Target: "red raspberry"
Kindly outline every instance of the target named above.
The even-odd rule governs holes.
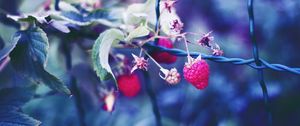
[[[162,63],[170,64],[175,62],[177,58],[176,56],[169,54],[171,53],[163,52],[153,52],[151,55],[157,62]],[[158,45],[164,47],[169,48],[173,48],[173,46],[172,42],[168,39],[160,38],[158,41]]]
[[[133,97],[135,96],[140,92],[141,88],[140,82],[138,77],[137,74],[124,74],[126,75],[121,75],[117,77],[117,82],[121,93],[125,96],[129,97]]]
[[[198,89],[202,90],[208,86],[209,76],[209,66],[205,60],[198,60],[196,59],[195,61],[189,64],[188,62],[186,65],[185,65],[183,70],[184,78],[190,83]]]

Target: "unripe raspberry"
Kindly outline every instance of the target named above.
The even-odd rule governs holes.
[[[179,83],[181,79],[180,75],[177,70],[176,68],[172,68],[171,70],[163,69],[159,70],[164,74],[164,76],[160,75],[161,78],[165,80],[168,84],[175,85]]]
[[[118,76],[117,79],[118,85],[121,93],[125,96],[129,97],[133,97],[135,96],[140,92],[141,88],[140,82],[138,77],[137,75],[133,73],[134,74],[127,74]]]
[[[190,83],[198,89],[202,90],[208,86],[209,76],[209,66],[205,60],[197,59],[190,63],[186,63],[183,70],[184,78]]]
[[[154,52],[150,55],[159,63],[163,63],[170,64],[175,62],[177,58],[176,56],[169,54],[171,53],[165,52]],[[161,38],[159,39],[157,44],[160,46],[168,48],[173,48],[173,46],[172,41],[171,41],[168,39]]]

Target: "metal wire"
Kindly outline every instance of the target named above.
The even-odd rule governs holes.
[[[248,8],[249,24],[249,28],[250,36],[252,43],[253,51],[253,55],[256,66],[262,66],[261,60],[259,58],[259,54],[258,47],[255,34],[255,23],[254,19],[253,4],[254,0],[248,0]],[[263,93],[264,103],[268,119],[268,125],[271,126],[272,126],[272,114],[270,106],[269,97],[267,88],[266,84],[264,80],[263,69],[257,69],[258,74],[258,80],[260,84]]]
[[[284,72],[289,72],[300,75],[300,68],[296,68],[290,67],[280,64],[273,64],[269,63],[264,60],[260,58],[259,59],[260,63],[261,61],[261,66],[257,66],[255,63],[255,62],[254,58],[249,59],[235,58],[230,58],[222,56],[218,56],[203,54],[201,54],[202,58],[205,59],[215,62],[226,63],[231,63],[235,65],[247,65],[255,69],[271,69],[277,71],[282,71],[280,72],[286,71]],[[162,52],[167,52],[173,55],[180,56],[187,56],[187,55],[186,51],[179,49],[174,49],[167,48],[160,46],[156,46],[152,44],[148,43],[146,43],[143,47],[150,50]],[[190,56],[196,57],[201,53],[195,52],[191,52]]]

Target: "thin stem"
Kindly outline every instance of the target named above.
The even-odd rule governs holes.
[[[0,60],[0,72],[4,69],[9,62],[10,61],[10,57],[8,56]]]
[[[165,69],[157,62],[155,61],[157,60],[153,59],[154,58],[150,56],[152,55],[147,54],[149,53],[143,49],[142,49],[147,56],[161,69]]]
[[[80,126],[86,126],[85,121],[85,115],[84,108],[82,104],[83,103],[81,98],[80,91],[77,84],[76,78],[73,76],[71,76],[71,89],[73,92],[75,99],[76,106],[78,113]]]
[[[80,90],[78,88],[77,82],[75,77],[72,75],[70,75],[70,83],[72,94],[74,95],[76,107],[77,107],[78,114],[79,118],[80,126],[86,126],[84,119],[85,121],[85,114],[83,105],[82,104],[81,105],[82,101],[80,93]],[[71,52],[70,48],[72,48],[66,43],[63,44],[63,49],[66,60],[66,66],[68,71],[70,71],[72,68],[72,61]]]
[[[60,0],[55,0],[55,10],[58,11],[60,10],[59,5]]]
[[[151,80],[149,78],[149,74],[147,72],[143,72],[144,74],[146,85],[145,83],[146,87],[146,91],[148,95],[150,98],[152,105],[153,110],[156,120],[156,124],[157,126],[161,126],[162,125],[161,120],[161,118],[159,110],[156,99],[156,96],[153,90],[151,85],[149,84],[151,84]],[[156,36],[160,35],[159,29],[160,9],[160,0],[156,0],[156,4],[155,8],[156,14],[156,21],[155,28]],[[161,69],[162,67],[146,52],[148,51],[144,51],[147,56],[149,56],[149,58],[155,62]],[[157,45],[158,43],[158,38],[154,39],[154,44]]]
[[[249,24],[249,30],[251,39],[253,46],[253,54],[255,61],[256,66],[262,66],[261,61],[259,58],[258,48],[256,40],[255,32],[255,28],[253,8],[253,1],[255,0],[248,0],[248,6]],[[263,93],[265,108],[267,113],[268,119],[268,125],[271,126],[272,126],[272,115],[269,103],[269,100],[268,91],[264,80],[263,71],[262,69],[257,69],[258,73],[258,79]]]
[[[181,34],[176,35],[172,36],[168,36],[170,37],[179,38],[179,37],[183,39],[185,44],[186,51],[188,59],[188,63],[192,62],[189,60],[191,60],[190,57],[190,53],[188,47],[188,43],[186,42],[188,42],[185,36],[187,33],[183,33]],[[158,36],[160,35],[154,37],[158,38],[164,38],[164,36]]]
[[[160,23],[159,24],[160,20],[159,22],[160,18],[160,0],[156,0],[155,13],[156,11],[156,20],[155,29],[156,35],[160,35],[160,31],[159,29],[160,25],[159,27]],[[157,45],[158,43],[158,39],[157,37],[154,41],[154,44]]]
[[[143,56],[142,55],[143,49],[141,48],[140,50],[139,57]]]
[[[151,83],[151,79],[149,79],[150,77],[149,78],[149,73],[147,72],[143,72],[145,79],[146,92],[150,98],[152,105],[153,112],[155,116],[156,121],[156,125],[158,126],[162,126],[161,117],[158,105],[157,104],[156,96],[152,88]]]
[[[196,36],[202,36],[206,33],[198,33],[190,32],[186,32],[184,33]]]
[[[188,59],[188,63],[192,62],[190,60],[190,53],[188,47],[187,41],[185,37],[183,37],[184,41],[187,54]],[[201,55],[201,54],[200,53],[200,55]]]
[[[156,20],[155,31],[157,32],[159,30],[159,26],[160,12],[160,0],[156,0],[156,6],[155,10],[156,14]],[[158,34],[159,36],[159,33]]]

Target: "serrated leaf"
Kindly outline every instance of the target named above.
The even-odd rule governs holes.
[[[34,94],[35,88],[35,87],[20,87],[16,88],[11,88],[1,89],[0,92],[0,125],[3,126],[37,126],[41,124],[41,122],[21,112],[20,109],[23,105],[31,99]]]
[[[66,26],[67,22],[65,21],[61,21],[53,20],[49,22],[50,25],[56,29],[64,33],[69,33],[70,31],[70,29]]]
[[[106,80],[111,78],[112,76],[115,80],[115,78],[112,72],[111,68],[109,64],[109,54],[112,44],[120,41],[124,39],[124,35],[123,32],[117,29],[109,29],[100,34],[100,35],[95,42],[92,51],[92,59],[94,70],[96,71],[98,78],[99,76],[101,80]]]
[[[40,23],[45,23],[47,22],[45,18],[50,15],[46,14],[43,14],[43,15],[36,13],[32,13],[30,14],[14,15],[9,15],[8,13],[7,18],[9,18],[17,22],[21,21],[30,22],[34,21],[35,20],[39,22]]]
[[[45,84],[54,90],[58,91],[63,93],[70,94],[69,90],[61,81],[51,74],[47,72],[44,68],[46,66],[46,62],[47,58],[49,45],[48,40],[46,34],[42,29],[38,28],[29,28],[29,29],[25,31],[21,31],[17,32],[14,36],[14,41],[17,41],[17,44],[14,50],[10,53],[11,61],[13,68],[21,75],[25,77],[30,79],[34,84],[44,83]]]
[[[95,22],[112,27],[116,27],[112,22],[112,21],[116,20],[111,17],[114,17],[110,15],[110,11],[102,9],[98,9],[91,12],[82,14],[83,13],[79,13],[72,11],[64,11],[56,13],[52,13],[54,14],[50,15],[54,18],[59,18],[69,22],[69,23],[74,24],[81,26],[84,26],[89,25]]]
[[[130,34],[126,37],[125,41],[129,41],[134,38],[142,37],[148,35],[149,35],[150,31],[149,31],[147,26],[141,25],[135,29],[129,33]]]
[[[25,22],[34,23],[32,22],[37,21],[42,24],[47,24],[60,31],[64,33],[69,33],[70,31],[68,27],[67,26],[68,22],[64,21],[60,21],[53,19],[48,22],[45,18],[49,16],[49,14],[41,14],[37,13],[34,13],[30,14],[14,15],[7,15],[7,17],[12,19],[17,22]]]
[[[59,5],[60,11],[70,11],[74,12],[79,13],[79,10],[75,7],[68,3],[63,1],[59,1]]]
[[[17,87],[21,87],[33,85],[33,83],[28,79],[23,77],[23,75],[18,74],[12,66],[10,62],[8,62],[5,67],[4,67],[0,73],[0,89],[9,88]]]

